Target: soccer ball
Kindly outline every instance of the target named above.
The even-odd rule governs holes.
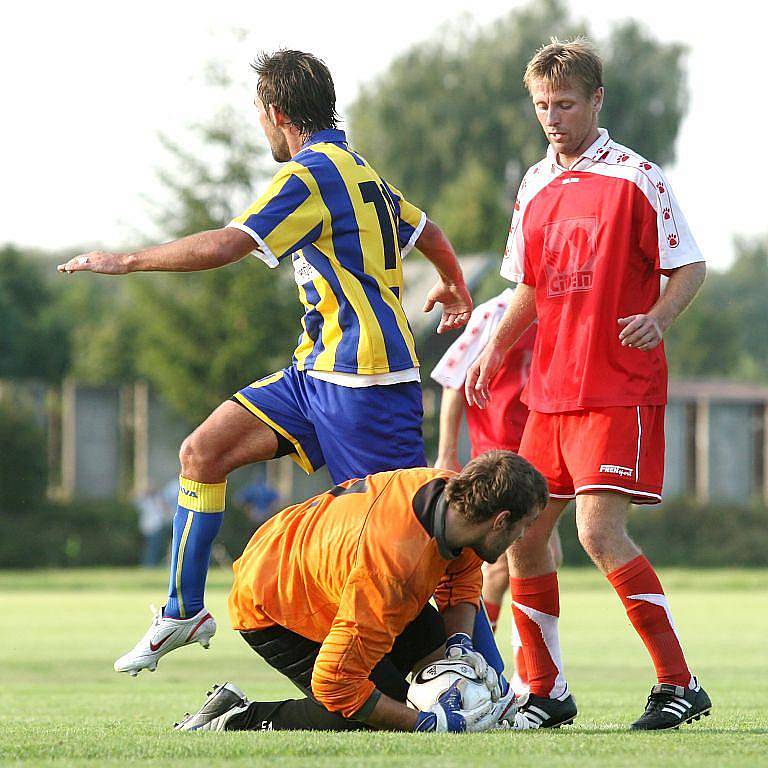
[[[463,709],[468,710],[474,709],[492,700],[490,692],[471,666],[460,661],[448,660],[440,660],[426,666],[415,675],[410,685],[407,697],[408,706],[421,711],[426,711],[435,705],[442,694],[454,683],[458,681],[465,681],[462,687],[462,703]]]

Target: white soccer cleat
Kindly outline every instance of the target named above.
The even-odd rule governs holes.
[[[143,669],[155,670],[159,659],[169,652],[183,646],[199,642],[205,649],[209,647],[210,640],[216,632],[216,624],[211,614],[204,608],[194,616],[188,619],[178,619],[166,617],[152,606],[154,618],[147,632],[131,651],[118,658],[114,664],[115,671],[122,672],[135,676]]]

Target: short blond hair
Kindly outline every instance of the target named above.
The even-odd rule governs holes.
[[[587,97],[591,96],[598,88],[602,87],[602,61],[596,49],[590,41],[581,36],[569,41],[561,41],[554,37],[550,38],[550,43],[539,48],[526,67],[523,82],[530,94],[535,82],[541,80],[554,89],[559,90],[572,85],[578,86]]]

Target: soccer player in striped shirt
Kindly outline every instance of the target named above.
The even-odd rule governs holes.
[[[631,727],[644,730],[675,728],[709,713],[712,703],[687,665],[665,593],[651,564],[628,535],[626,525],[630,504],[652,504],[661,501],[664,460],[664,409],[668,384],[662,334],[693,299],[705,277],[705,262],[660,168],[613,140],[597,123],[604,96],[601,59],[589,43],[581,39],[566,43],[555,41],[539,50],[528,65],[524,80],[549,145],[546,157],[528,170],[520,186],[501,273],[518,284],[513,298],[491,341],[467,375],[467,400],[488,406],[488,386],[509,347],[536,317],[539,323],[529,380],[524,394],[530,413],[519,449],[548,479],[551,501],[524,541],[511,547],[509,557],[515,622],[522,638],[531,693],[520,709],[538,727],[554,727],[575,717],[576,707],[563,674],[558,635],[559,597],[556,571],[548,546],[550,533],[569,500],[576,497],[576,520],[581,544],[615,590],[654,663],[657,679],[642,715]],[[669,276],[665,291],[660,291],[661,274]]]
[[[272,268],[290,260],[305,311],[300,338],[290,367],[249,384],[220,406],[182,443],[178,508],[174,522],[169,600],[138,644],[115,663],[115,669],[135,675],[143,668],[155,669],[159,658],[171,650],[197,641],[207,647],[216,624],[204,606],[204,588],[212,543],[222,522],[227,474],[242,465],[289,455],[309,474],[326,463],[334,483],[380,471],[426,465],[422,437],[422,398],[414,340],[401,303],[403,285],[402,258],[415,246],[434,264],[440,278],[427,297],[425,311],[442,302],[443,313],[438,332],[465,324],[473,308],[456,255],[440,229],[382,178],[348,143],[344,132],[338,129],[333,80],[324,63],[308,53],[285,50],[258,58],[254,65],[258,78],[255,106],[274,158],[283,165],[262,197],[225,227],[133,253],[91,252],[59,266],[61,272],[88,271],[112,275],[141,271],[196,271],[224,266],[252,253]],[[270,322],[252,314],[252,322]]]

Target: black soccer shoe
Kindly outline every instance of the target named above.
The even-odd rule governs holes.
[[[188,714],[178,723],[174,723],[174,729],[190,731],[200,730],[219,731],[226,730],[227,723],[235,716],[247,710],[250,704],[241,690],[231,683],[227,682],[220,686],[214,685],[212,691],[207,692],[207,697],[202,707],[194,714]]]
[[[541,728],[559,728],[564,725],[572,724],[577,714],[577,708],[573,696],[568,693],[564,699],[554,699],[525,693],[518,700],[518,716],[522,715],[528,723],[528,728],[536,729]]]
[[[694,720],[699,720],[703,716],[709,716],[711,708],[711,701],[704,689],[700,687],[696,680],[696,689],[670,684],[658,684],[652,687],[643,715],[631,725],[631,730],[655,730],[676,729],[684,723],[690,724]]]

